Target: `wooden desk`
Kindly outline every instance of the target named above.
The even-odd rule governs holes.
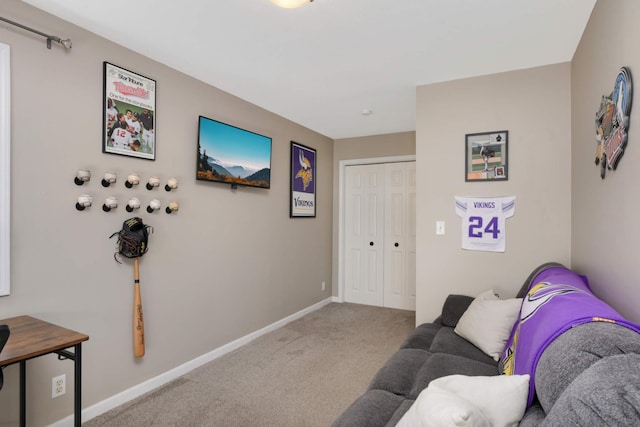
[[[0,324],[7,324],[10,329],[10,336],[0,355],[0,368],[16,363],[20,363],[20,423],[22,427],[26,426],[26,361],[46,354],[57,353],[60,360],[69,359],[74,360],[74,425],[79,427],[81,423],[81,344],[89,339],[89,336],[28,316],[21,316],[12,318],[0,320]],[[74,352],[67,351],[74,346]]]

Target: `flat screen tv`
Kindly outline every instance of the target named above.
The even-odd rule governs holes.
[[[202,180],[229,184],[233,187],[242,186],[265,188],[270,188],[270,175],[272,139],[268,137],[199,115],[198,141],[197,179]]]

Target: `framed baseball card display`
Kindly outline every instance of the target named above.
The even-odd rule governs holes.
[[[151,160],[155,160],[156,152],[155,124],[156,104],[156,81],[104,61],[103,120],[103,137],[102,152],[123,155]]]
[[[291,141],[291,172],[290,217],[316,217],[316,189],[315,185],[316,179],[316,150]]]
[[[485,181],[508,180],[508,130],[501,131],[467,134],[465,144],[465,181]]]

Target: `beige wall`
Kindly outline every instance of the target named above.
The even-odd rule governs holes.
[[[334,140],[333,183],[333,193],[334,197],[333,208],[333,274],[332,278],[333,288],[333,295],[339,296],[339,263],[340,243],[339,239],[340,197],[340,162],[346,160],[384,158],[415,155],[416,143],[415,132],[396,133]]]
[[[12,97],[11,252],[11,296],[0,298],[0,318],[28,314],[90,335],[84,349],[83,407],[87,407],[310,306],[331,296],[332,250],[333,141],[325,137],[15,0],[4,0],[1,15],[45,32],[72,38],[73,50],[66,52],[57,46],[48,51],[43,38],[4,24],[0,25],[0,41],[11,46]],[[157,161],[149,161],[101,153],[103,60],[157,80]],[[273,137],[271,190],[241,188],[233,192],[229,186],[195,181],[197,119],[200,114]],[[133,263],[117,264],[113,258],[116,242],[108,238],[130,215],[123,205],[132,194],[141,198],[143,206],[157,196],[165,205],[173,197],[182,205],[176,215],[136,213],[154,227],[149,250],[140,263],[146,331],[147,355],[135,361],[132,353]],[[28,412],[30,425],[47,425],[72,413],[72,364],[49,356],[28,363]],[[317,149],[317,218],[289,219],[289,160],[291,139]],[[14,425],[17,420],[18,366],[5,369],[5,385],[0,398],[0,424]],[[164,182],[171,177],[179,178],[180,188],[171,196],[163,190],[125,189],[122,177],[133,170],[144,178],[158,174]],[[51,400],[51,377],[67,372],[67,395]],[[81,188],[72,183],[77,168],[90,167],[94,178]],[[82,192],[94,195],[94,206],[82,213],[74,209],[75,201]],[[122,203],[116,212],[104,213],[100,208],[105,197],[114,193]],[[116,170],[119,180],[115,187],[104,190],[99,181],[106,170]],[[327,281],[328,290],[321,292],[321,281]]]
[[[415,132],[398,133],[368,136],[363,137],[339,139],[335,140],[334,157],[334,169],[339,163],[339,161],[344,160],[410,155],[415,154],[416,144],[416,136]]]
[[[416,150],[417,154],[417,256],[420,261],[417,268],[417,323],[431,321],[439,314],[444,300],[449,293],[476,295],[491,287],[504,296],[513,296],[533,268],[546,261],[555,261],[570,265],[571,200],[570,105],[570,63],[555,65],[424,86],[417,88]],[[454,196],[499,196],[516,195],[515,215],[506,220],[506,253],[466,251],[461,249],[461,218],[455,214]],[[464,182],[465,134],[505,129],[509,131],[509,176],[506,182]],[[435,223],[438,219],[446,222],[446,235],[435,235]]]
[[[637,94],[640,75],[640,52],[637,47],[640,36],[640,3],[636,0],[598,0],[573,60],[571,73],[572,91],[572,265],[578,270],[588,275],[593,291],[631,320],[640,323],[640,286],[638,282],[640,268],[638,243],[640,238],[638,183],[638,164],[640,160],[640,107]],[[630,67],[632,75],[635,94],[630,117],[629,140],[625,153],[615,171],[607,171],[604,181],[599,177],[599,168],[594,163],[596,145],[594,119],[602,95],[609,94],[612,90],[617,73],[622,66]]]

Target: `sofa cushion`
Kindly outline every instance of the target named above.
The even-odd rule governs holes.
[[[377,373],[370,384],[369,389],[378,389],[388,391],[398,395],[405,396],[409,395],[414,385],[416,376],[426,361],[432,354],[428,352],[420,349],[401,349],[392,356]]]
[[[486,354],[490,356],[497,362],[503,352],[512,329],[518,317],[522,299],[491,299],[485,298],[481,295],[472,302],[460,319],[454,330],[454,332],[472,343]]]
[[[538,398],[543,409],[548,413],[554,405],[559,397],[574,379],[593,364],[606,357],[626,353],[640,353],[640,334],[622,326],[606,322],[591,322],[576,326],[562,334],[549,345],[539,359],[535,375],[535,385]]]
[[[411,399],[416,399],[420,392],[426,388],[432,380],[445,376],[457,374],[472,376],[489,376],[498,375],[498,373],[496,365],[492,365],[452,354],[437,353],[431,355],[425,362],[415,377],[413,386],[408,396]]]
[[[535,402],[534,404],[527,409],[522,419],[518,425],[518,427],[538,427],[542,423],[546,416],[546,415],[539,403]]]
[[[481,350],[465,339],[461,337],[454,332],[454,328],[443,326],[436,334],[429,349],[430,353],[442,353],[453,354],[490,364],[495,367],[497,375],[497,363],[491,357],[487,355]]]
[[[413,348],[427,350],[429,349],[436,334],[441,327],[440,325],[429,323],[424,323],[415,328],[415,330],[408,336],[400,347],[401,348]]]
[[[443,305],[442,313],[439,319],[442,325],[455,328],[459,320],[472,302],[473,302],[474,298],[469,296],[451,294],[446,299]]]
[[[598,425],[623,426],[635,426],[640,425],[640,364],[640,354],[621,354],[602,359],[577,376],[573,382],[568,386],[546,417],[544,425],[568,425],[593,426]]]
[[[394,426],[404,413],[410,406],[411,401],[406,403],[404,398],[387,391],[381,390],[368,390],[349,406],[333,424],[332,427],[352,427],[356,426],[381,427]],[[396,412],[403,412],[397,415]]]
[[[414,400],[406,399],[401,404],[387,423],[385,427],[395,427],[400,420],[408,410],[413,406]]]

